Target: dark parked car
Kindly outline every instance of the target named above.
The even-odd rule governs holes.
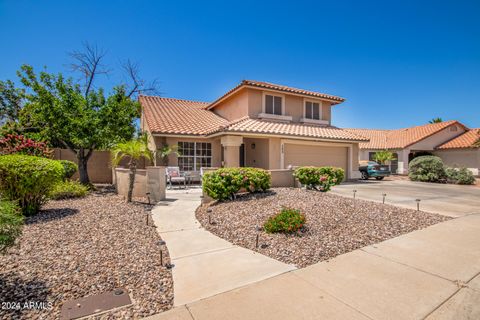
[[[363,180],[367,180],[371,177],[375,177],[377,180],[381,180],[385,177],[390,175],[391,173],[388,165],[381,165],[374,161],[370,161],[366,162],[361,162],[359,168],[360,173],[361,171],[361,176]]]

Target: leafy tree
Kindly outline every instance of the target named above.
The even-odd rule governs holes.
[[[439,117],[436,117],[429,121],[430,124],[439,123],[443,122],[443,119]]]
[[[25,94],[25,90],[20,88],[16,88],[14,83],[11,80],[3,81],[0,80],[0,123],[10,121],[15,121],[18,119],[20,111],[22,108],[23,99]]]
[[[384,151],[379,151],[374,154],[373,159],[380,164],[385,164],[386,162],[396,160],[396,159],[393,153],[387,150],[382,150]]]
[[[128,166],[130,171],[129,174],[129,186],[127,198],[127,203],[132,201],[133,190],[138,162],[141,158],[146,158],[152,161],[153,159],[153,155],[152,151],[148,147],[148,142],[146,136],[142,136],[138,138],[130,141],[117,144],[112,150],[112,163],[113,167],[117,166],[123,158],[129,158]]]
[[[23,84],[32,91],[26,95],[26,102],[19,121],[25,126],[36,127],[51,141],[56,141],[66,148],[75,153],[79,170],[80,182],[84,184],[90,184],[87,168],[88,161],[96,148],[105,148],[116,142],[132,138],[135,131],[134,121],[139,115],[140,107],[138,103],[127,96],[125,86],[115,87],[112,94],[106,98],[102,89],[96,90],[89,88],[86,96],[82,91],[79,85],[74,83],[72,79],[66,79],[60,74],[56,75],[42,71],[37,76],[31,66],[24,65],[18,73]]]
[[[80,180],[83,184],[90,184],[87,168],[87,163],[95,149],[107,149],[119,142],[132,139],[136,129],[135,123],[140,113],[140,106],[135,98],[137,94],[144,92],[156,92],[156,81],[148,84],[139,77],[138,65],[128,60],[121,65],[130,80],[130,84],[125,83],[115,86],[112,92],[105,94],[103,89],[95,87],[95,81],[99,75],[106,74],[110,71],[102,64],[105,54],[94,46],[84,43],[84,51],[73,52],[69,55],[74,59],[70,69],[82,75],[83,80],[75,81],[71,78],[65,78],[61,73],[54,74],[43,71],[36,74],[31,66],[23,65],[17,74],[25,88],[17,89],[12,81],[0,82],[0,124],[8,122],[0,128],[0,135],[11,133],[18,133],[38,141],[48,141],[51,146],[67,148],[76,155]]]

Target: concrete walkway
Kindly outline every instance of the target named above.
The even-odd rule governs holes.
[[[306,268],[293,271],[176,308],[167,312],[151,317],[152,320],[171,319],[193,319],[197,320],[234,319],[381,319],[480,319],[480,214],[472,214],[445,222],[339,256],[329,261],[319,263]]]
[[[167,200],[160,203],[153,209],[152,216],[158,231],[167,245],[172,262],[176,266],[172,269],[174,284],[174,305],[177,306],[186,304],[281,274],[295,269],[295,267],[278,261],[244,248],[236,246],[227,241],[220,238],[203,229],[195,217],[195,210],[200,204],[201,189],[196,189],[187,190],[167,191]]]
[[[331,192],[334,194],[341,195],[349,198],[353,198],[353,190],[357,190],[356,194],[356,198],[379,202],[382,202],[382,194],[387,194],[386,199],[386,203],[408,208],[412,209],[416,209],[416,203],[415,199],[421,199],[420,206],[421,210],[446,215],[453,217],[458,217],[475,213],[480,213],[480,188],[475,186],[454,185],[429,183],[406,181],[402,180],[384,181],[370,180],[366,181],[347,182],[333,188]]]

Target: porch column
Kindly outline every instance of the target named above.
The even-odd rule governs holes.
[[[240,147],[243,142],[243,137],[239,136],[221,136],[221,144],[224,151],[224,167],[239,167],[240,163]]]
[[[397,173],[400,174],[408,174],[408,169],[409,157],[410,149],[403,149],[402,151],[398,152],[398,166]]]

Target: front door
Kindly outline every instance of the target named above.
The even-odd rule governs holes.
[[[245,165],[245,145],[243,144],[241,144],[239,152],[239,165],[240,167],[244,167]]]

